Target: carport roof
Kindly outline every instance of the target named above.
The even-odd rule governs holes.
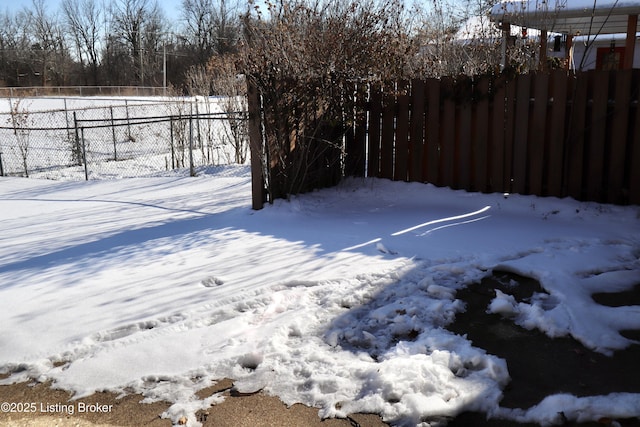
[[[574,35],[627,33],[629,20],[629,15],[640,15],[640,0],[533,0],[515,1],[511,0],[498,3],[492,9],[490,15],[492,21],[506,23],[558,33]],[[640,30],[640,25],[636,24],[636,32]]]

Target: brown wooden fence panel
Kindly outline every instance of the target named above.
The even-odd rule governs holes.
[[[345,129],[329,121],[315,124],[319,131],[318,140],[338,141],[344,136],[346,156],[344,162],[345,174],[424,182],[472,191],[506,192],[562,197],[570,196],[582,200],[640,204],[640,70],[610,72],[592,71],[575,75],[557,69],[549,73],[491,77],[430,79],[381,87],[353,88],[357,111],[348,122],[351,128]],[[306,140],[296,122],[267,120],[261,128],[257,121],[269,115],[283,114],[285,106],[267,97],[261,101],[254,88],[249,87],[252,163],[252,174],[256,170],[254,206],[258,206],[264,199],[265,182],[271,199],[277,196],[282,174],[277,167],[294,165],[288,172],[297,173],[295,163],[302,154],[295,143]],[[309,163],[308,185],[299,187],[303,192],[315,185],[329,185],[337,181],[337,167],[325,172],[326,164],[339,164],[340,150],[334,145],[322,152],[308,151],[318,161]],[[270,154],[281,163],[270,162],[268,171],[258,170],[267,164],[252,158]],[[270,174],[267,180],[257,175]],[[286,139],[272,144],[273,139]]]
[[[565,141],[565,132],[567,124],[567,76],[565,70],[556,70],[551,73],[550,80],[550,89],[551,103],[548,116],[548,125],[549,129],[548,136],[547,180],[546,190],[545,194],[550,195],[559,196],[563,195],[563,173]]]
[[[426,138],[425,131],[425,82],[422,80],[414,80],[411,84],[410,125],[410,131],[409,161],[410,165],[409,170],[409,181],[422,181],[423,160],[425,151],[425,142]]]
[[[440,158],[441,154],[440,149],[440,119],[441,115],[440,104],[441,82],[437,79],[428,79],[426,85],[427,92],[426,95],[426,125],[425,132],[426,140],[424,153],[426,158],[423,161],[424,168],[422,176],[424,181],[439,185],[440,181]]]

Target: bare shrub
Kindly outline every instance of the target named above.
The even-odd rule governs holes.
[[[29,177],[28,168],[28,160],[30,144],[29,112],[26,106],[22,106],[22,99],[18,98],[15,102],[11,103],[10,115],[8,120],[13,128],[14,134],[16,138],[18,151],[21,159],[25,176]]]
[[[223,112],[227,114],[228,120],[227,125],[221,127],[220,139],[223,145],[228,144],[232,146],[233,158],[226,159],[242,165],[246,162],[248,154],[248,132],[246,119],[243,113],[247,110],[246,87],[245,76],[239,72],[239,54],[227,54],[212,57],[207,64],[207,70],[211,78],[212,93],[221,96],[221,104]]]
[[[411,59],[417,52],[417,46],[412,41],[409,15],[401,1],[391,0],[376,1],[332,0],[311,2],[302,0],[278,0],[268,5],[267,17],[258,12],[243,17],[244,31],[243,67],[248,79],[261,91],[264,114],[263,121],[267,146],[266,173],[270,186],[271,199],[334,184],[341,178],[345,132],[349,122],[354,120],[358,113],[355,93],[363,90],[367,84],[380,83],[412,76]]]

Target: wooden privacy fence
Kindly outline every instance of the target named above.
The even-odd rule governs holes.
[[[591,71],[574,75],[558,70],[551,72],[491,77],[432,79],[395,84],[393,90],[370,88],[367,102],[361,103],[367,113],[359,118],[346,140],[346,174],[431,183],[435,185],[482,192],[504,192],[562,197],[569,196],[577,199],[620,204],[640,204],[640,113],[639,102],[640,70],[612,71]]]
[[[343,106],[309,102],[294,104],[299,98],[295,88],[281,94],[277,90],[265,91],[250,83],[248,89],[254,208],[259,209],[265,201],[337,183],[342,175],[379,177],[395,180],[424,182],[470,191],[530,194],[541,196],[572,197],[576,199],[619,204],[640,204],[640,70],[592,71],[574,74],[557,70],[512,76],[505,75],[417,80],[380,86],[341,85],[342,96],[330,98]],[[327,111],[340,112],[331,119],[326,118]]]

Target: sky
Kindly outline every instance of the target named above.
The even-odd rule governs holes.
[[[169,19],[179,16],[181,8],[181,0],[158,0],[159,4]],[[4,1],[0,9],[3,12],[7,11],[14,13],[26,8],[30,8],[33,4],[32,0],[12,0],[8,1]],[[45,5],[48,11],[52,12],[60,10],[61,0],[45,0]]]
[[[510,381],[508,363],[445,328],[466,305],[456,298],[457,291],[500,269],[538,280],[543,290],[519,302],[508,291],[497,293],[486,310],[527,329],[536,329],[552,337],[572,336],[585,348],[605,355],[637,343],[619,332],[640,329],[640,306],[611,307],[597,304],[590,295],[597,292],[619,292],[633,288],[640,276],[640,208],[507,194],[482,194],[379,179],[347,179],[337,187],[277,201],[259,211],[252,211],[250,168],[242,165],[200,168],[192,178],[187,170],[149,172],[147,177],[121,179],[138,159],[122,161],[91,162],[91,180],[85,182],[82,167],[46,168],[28,178],[0,177],[0,374],[10,374],[0,384],[38,379],[83,397],[100,390],[144,394],[146,403],[163,399],[173,404],[162,416],[176,422],[186,416],[189,427],[199,426],[195,413],[221,401],[222,395],[197,396],[197,392],[224,378],[232,378],[238,392],[266,391],[289,405],[299,403],[317,407],[319,417],[340,417],[359,412],[380,414],[386,422],[409,427],[470,411],[485,412],[488,416],[544,424],[556,423],[561,412],[567,422],[640,417],[640,393],[616,393],[578,397],[564,393],[549,395],[530,408],[501,407],[502,392]],[[67,134],[30,137],[30,149],[68,150]],[[128,138],[117,142],[120,154],[127,147],[157,146],[158,133],[141,129],[132,143]],[[0,139],[6,171],[21,159],[9,133]],[[61,99],[31,99],[30,110],[60,108]],[[107,100],[66,99],[69,108]],[[95,136],[89,145],[95,149],[100,141]],[[29,160],[43,163],[47,155]],[[0,112],[9,105],[0,101]]]

